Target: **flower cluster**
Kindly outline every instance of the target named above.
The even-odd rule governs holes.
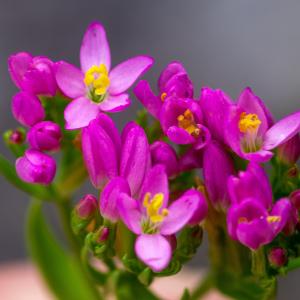
[[[217,225],[225,229],[225,235],[254,251],[265,245],[275,245],[270,257],[273,266],[280,260],[286,262],[286,251],[281,249],[283,242],[298,231],[298,212],[300,208],[299,175],[297,161],[300,155],[300,110],[276,122],[262,100],[249,87],[243,90],[236,102],[221,90],[203,87],[200,96],[195,96],[193,84],[183,65],[177,61],[170,62],[159,76],[157,92],[153,92],[147,80],[140,80],[132,91],[144,108],[135,121],[128,122],[120,133],[109,113],[121,112],[131,104],[130,97],[127,91],[154,63],[153,57],[137,56],[129,59],[111,69],[110,50],[105,31],[101,24],[93,22],[84,35],[80,51],[80,69],[64,61],[54,62],[45,57],[36,57],[24,52],[9,57],[9,71],[14,82],[21,91],[13,97],[12,106],[13,115],[27,130],[28,149],[16,160],[16,170],[20,178],[29,183],[52,184],[67,189],[67,184],[54,180],[56,169],[55,159],[43,152],[61,150],[62,154],[70,155],[67,164],[80,163],[74,154],[81,157],[92,184],[99,194],[98,198],[90,194],[81,199],[73,211],[73,229],[98,257],[122,257],[124,251],[122,245],[128,243],[120,234],[121,229],[135,241],[131,245],[135,252],[131,256],[137,265],[142,263],[156,273],[170,269],[173,262],[185,263],[196,250],[186,246],[198,237],[191,230]],[[273,177],[270,181],[264,165],[272,161]],[[69,171],[66,177],[75,186],[73,171]],[[18,137],[14,131],[10,138],[18,143]]]

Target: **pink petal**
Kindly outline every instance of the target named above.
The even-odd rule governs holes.
[[[99,113],[99,106],[88,99],[84,97],[82,97],[74,100],[70,103],[69,103],[64,112],[64,116],[66,121],[66,129],[77,129],[85,127],[89,124],[91,120],[95,119]]]
[[[170,140],[176,144],[191,144],[196,142],[196,139],[184,129],[177,126],[172,126],[170,127],[169,127],[166,133],[166,134]]]
[[[151,113],[154,117],[158,119],[159,118],[159,114],[163,103],[162,100],[153,93],[150,86],[148,82],[144,80],[141,80],[136,86],[133,91],[135,95],[138,99],[145,107],[149,113]]]
[[[83,79],[84,81],[84,75],[79,69],[72,65],[68,63],[62,61],[55,64],[55,75],[57,83],[59,87],[65,95],[66,95],[71,98],[77,98],[82,96],[86,93],[86,89]]]
[[[135,251],[139,259],[142,261],[154,271],[159,272],[163,270],[163,269],[167,267],[171,259],[172,252],[170,243],[166,240],[167,239],[159,234],[150,235],[145,234],[138,237],[135,243]]]
[[[113,222],[117,221],[119,217],[117,201],[121,193],[129,194],[130,193],[130,189],[128,184],[126,180],[121,177],[116,177],[109,181],[109,182],[104,188],[101,194],[100,199],[100,205],[99,203],[101,215],[107,219],[108,219]]]
[[[124,93],[125,94],[115,95],[117,96],[109,95],[108,95],[106,99],[104,101],[99,104],[99,108],[103,111],[110,112],[118,112],[123,110],[128,107],[131,103],[129,97],[129,95]]]
[[[26,52],[20,52],[18,53],[10,56],[8,60],[8,69],[12,79],[16,85],[17,87],[22,88],[23,78],[23,77],[29,66],[32,61],[32,55]]]
[[[300,131],[300,111],[298,111],[280,120],[267,131],[264,138],[263,148],[266,150],[271,150],[275,148],[291,138],[295,135]]]
[[[122,220],[130,230],[136,234],[141,234],[141,227],[142,215],[140,210],[138,201],[132,198],[127,194],[125,193],[121,193],[118,198],[117,203],[119,215]]]
[[[249,153],[243,153],[243,155],[242,157],[250,161],[258,163],[263,163],[268,161],[272,158],[273,154],[272,152],[262,149],[255,152]]]
[[[87,29],[83,38],[80,51],[80,55],[81,69],[85,72],[94,65],[98,66],[103,63],[109,71],[110,67],[110,50],[104,27],[98,22],[92,22]]]
[[[146,193],[150,193],[152,197],[156,194],[161,193],[164,195],[164,198],[162,207],[166,207],[168,203],[169,193],[168,183],[168,179],[165,168],[163,165],[157,165],[153,167],[152,167],[146,175],[145,179],[142,186],[140,196],[140,201],[142,202]]]
[[[190,220],[198,208],[199,202],[203,203],[202,198],[199,194],[199,192],[195,190],[188,190],[178,199],[171,204],[168,209],[169,213],[167,217],[166,217],[161,225],[160,230],[161,234],[165,235],[169,235],[173,234],[177,232],[185,226]],[[206,202],[203,207],[204,210],[207,211]]]
[[[128,89],[132,85],[136,79],[144,73],[151,67],[154,62],[153,58],[146,56],[136,56],[138,57],[131,58],[125,61],[113,68],[109,75],[110,82],[109,93],[115,95],[122,93]]]

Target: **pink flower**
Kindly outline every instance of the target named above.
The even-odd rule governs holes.
[[[166,172],[164,166],[160,165],[156,165],[147,173],[140,192],[135,199],[125,192],[121,193],[117,201],[117,205],[120,217],[130,230],[138,235],[135,244],[135,251],[138,257],[155,272],[159,272],[168,266],[172,255],[172,247],[169,241],[168,237],[176,233],[189,223],[196,224],[203,220],[207,212],[207,205],[204,197],[199,191],[192,189],[188,190],[178,199],[168,205],[169,195],[168,181]]]
[[[66,129],[75,129],[84,127],[88,125],[90,121],[96,118],[100,111],[115,112],[123,110],[130,105],[129,95],[124,92],[133,84],[135,80],[150,68],[154,62],[152,58],[147,56],[137,56],[127,60],[110,70],[110,50],[105,31],[102,25],[97,22],[92,22],[88,28],[83,39],[80,51],[81,70],[72,65],[62,61],[56,64],[56,79],[59,86],[63,93],[74,100],[66,107],[65,111]]]

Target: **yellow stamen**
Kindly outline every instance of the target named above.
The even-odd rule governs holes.
[[[248,221],[249,220],[245,217],[240,217],[238,220],[239,225],[241,223],[247,223]]]
[[[94,91],[97,96],[100,96],[105,95],[106,91],[109,86],[110,82],[108,75],[108,71],[105,65],[103,64],[98,65],[100,66],[93,66],[89,69],[86,71],[84,81],[85,85]]]
[[[164,92],[162,93],[160,99],[161,97],[161,101],[164,101],[166,98],[167,97],[167,93]]]
[[[169,213],[167,209],[165,207],[160,213],[161,208],[163,204],[164,196],[162,193],[159,193],[155,194],[153,198],[151,200],[151,195],[150,193],[146,193],[144,197],[143,204],[147,211],[147,214],[151,222],[155,224],[156,223],[162,222],[164,219],[168,214]]]
[[[279,216],[268,216],[267,219],[268,222],[271,223],[280,222],[281,221],[281,217]]]
[[[248,114],[244,112],[240,115],[239,128],[242,133],[251,132],[256,132],[258,129],[261,123],[260,119],[258,117],[256,114]]]
[[[195,136],[199,136],[200,132],[200,128],[196,125],[193,114],[188,108],[183,114],[178,116],[177,118],[178,124],[179,127],[184,129],[185,130],[190,134]]]

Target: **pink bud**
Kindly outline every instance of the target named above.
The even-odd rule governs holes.
[[[296,163],[299,158],[300,154],[300,138],[299,134],[297,134],[286,142],[279,146],[278,149],[278,159],[282,162],[288,165],[292,165]]]
[[[23,132],[18,129],[15,130],[10,132],[9,138],[9,142],[13,144],[21,144],[23,143],[25,138],[24,137],[24,132]]]
[[[98,238],[98,242],[100,243],[104,242],[108,239],[110,231],[108,227],[103,227],[99,230],[98,234],[99,234]]]
[[[89,218],[90,217],[97,211],[98,207],[97,200],[95,196],[91,194],[87,194],[80,200],[76,206],[76,211],[79,217],[83,219]]]
[[[32,94],[25,92],[19,92],[13,97],[12,102],[12,112],[16,120],[20,122],[23,125],[28,126],[32,126],[41,121],[45,118],[45,112],[43,107],[38,97]]]
[[[56,171],[56,163],[54,159],[50,156],[39,151],[35,150],[27,150],[24,155],[16,160],[16,170],[18,175],[23,181],[31,183],[47,184],[51,183],[55,175]]]
[[[300,211],[300,189],[296,189],[298,190],[293,191],[290,195],[289,197],[291,201],[298,211],[299,209]]]
[[[60,127],[56,123],[49,121],[44,121],[38,123],[31,128],[27,135],[27,139],[30,145],[33,149],[36,149],[42,151],[53,151],[58,149],[59,148],[62,135]]]
[[[268,254],[268,259],[270,264],[274,267],[278,268],[284,266],[287,262],[287,255],[286,250],[280,247],[276,247],[276,248],[271,249]]]

